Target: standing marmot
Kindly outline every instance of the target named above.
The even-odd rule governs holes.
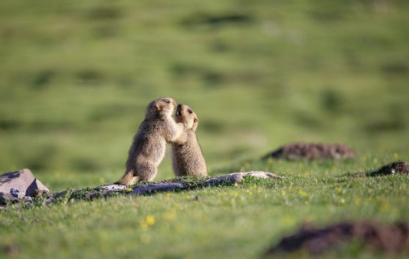
[[[188,106],[179,104],[175,116],[177,122],[183,123],[184,127],[183,133],[172,143],[172,151],[173,169],[176,176],[207,176],[207,169],[205,160],[195,132],[198,126],[199,121],[194,111]]]
[[[146,109],[146,115],[144,120],[139,127],[138,131],[135,136],[132,144],[129,150],[128,158],[126,164],[126,171],[120,180],[115,183],[125,185],[130,185],[134,183],[134,177],[138,177],[138,181],[150,181],[155,178],[157,171],[157,167],[164,158],[166,147],[166,143],[178,138],[183,131],[183,123],[177,123],[173,118],[173,112],[177,102],[171,98],[161,98],[151,102]]]

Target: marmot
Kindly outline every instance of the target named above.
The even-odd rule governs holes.
[[[207,176],[207,168],[205,160],[195,132],[198,126],[199,121],[195,112],[188,106],[179,104],[175,116],[178,123],[183,123],[184,127],[183,133],[172,144],[172,155],[173,169],[176,176]]]
[[[183,131],[183,124],[175,121],[172,115],[177,102],[173,99],[168,97],[166,98],[161,98],[153,101],[147,106],[145,119],[144,120],[139,127],[138,131],[134,137],[133,142],[129,150],[129,154],[126,164],[126,170],[122,178],[115,184],[130,185],[134,183],[134,178],[137,177],[139,181],[151,181],[155,178],[157,171],[157,167],[164,158],[166,147],[166,143],[175,140]]]

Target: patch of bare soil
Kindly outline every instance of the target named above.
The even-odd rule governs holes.
[[[409,165],[407,162],[401,161],[396,161],[382,167],[374,171],[367,173],[366,176],[378,176],[389,175],[400,174],[409,175]]]
[[[300,251],[305,251],[311,254],[321,254],[331,249],[338,248],[342,248],[342,245],[351,242],[358,242],[366,249],[374,250],[392,254],[403,253],[409,253],[409,224],[405,223],[385,224],[378,224],[371,222],[342,222],[322,228],[317,228],[304,226],[294,234],[283,238],[279,243],[267,251],[266,256],[295,252]]]
[[[307,160],[330,159],[338,160],[349,159],[355,159],[356,155],[355,151],[350,148],[346,145],[342,144],[336,144],[314,143],[306,143],[301,142],[297,143],[294,143],[283,146],[269,154],[268,154],[262,159],[274,158],[278,159],[295,160],[300,160],[304,159]]]

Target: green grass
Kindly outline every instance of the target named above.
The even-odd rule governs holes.
[[[162,193],[150,196],[128,196],[97,199],[90,202],[78,200],[62,204],[24,208],[17,206],[0,214],[3,246],[17,247],[16,257],[21,258],[67,257],[92,258],[105,257],[172,258],[220,258],[230,256],[241,258],[254,258],[259,256],[279,240],[280,236],[291,233],[303,222],[313,223],[319,226],[342,220],[372,220],[382,222],[405,221],[409,212],[406,196],[409,180],[406,176],[396,176],[365,178],[338,177],[339,172],[355,171],[360,166],[368,168],[373,167],[373,161],[360,161],[343,164],[331,162],[315,163],[304,162],[294,163],[269,161],[265,163],[255,162],[248,166],[254,168],[262,167],[270,171],[280,171],[283,178],[275,180],[255,180],[247,179],[243,184],[173,193]],[[356,256],[354,251],[349,251],[336,255],[345,257]],[[363,258],[373,253],[366,252],[357,256]],[[388,256],[376,255],[381,259]]]
[[[409,6],[407,1],[305,1],[301,0],[251,1],[151,1],[75,1],[60,3],[48,0],[3,0],[0,4],[0,173],[29,167],[37,177],[54,192],[72,188],[91,187],[116,181],[122,174],[132,137],[143,118],[145,106],[154,99],[168,95],[194,108],[200,119],[198,135],[211,176],[244,169],[272,171],[287,177],[275,183],[259,182],[256,190],[251,183],[242,186],[199,190],[172,194],[168,201],[167,193],[143,197],[118,197],[102,200],[0,212],[0,244],[18,246],[16,258],[50,257],[95,257],[121,255],[125,257],[194,258],[235,256],[241,258],[256,258],[270,245],[305,221],[323,224],[344,218],[392,221],[409,217],[404,198],[408,183],[405,177],[394,177],[356,179],[335,176],[370,170],[395,160],[409,160],[409,101],[409,47]],[[284,144],[296,141],[346,143],[357,151],[358,160],[345,162],[259,162],[258,158]],[[173,176],[169,154],[160,166],[157,180],[170,180]],[[155,218],[155,225],[145,228],[140,226],[149,214]],[[186,199],[186,195],[199,195],[199,201]],[[166,220],[166,214],[173,210],[176,218]],[[0,249],[1,256],[7,255],[6,249]]]

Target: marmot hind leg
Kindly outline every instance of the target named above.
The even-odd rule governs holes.
[[[144,181],[152,181],[155,177],[157,173],[157,169],[156,166],[148,161],[147,162],[139,164],[136,169],[137,171],[136,175],[138,178],[138,180],[139,182]]]

